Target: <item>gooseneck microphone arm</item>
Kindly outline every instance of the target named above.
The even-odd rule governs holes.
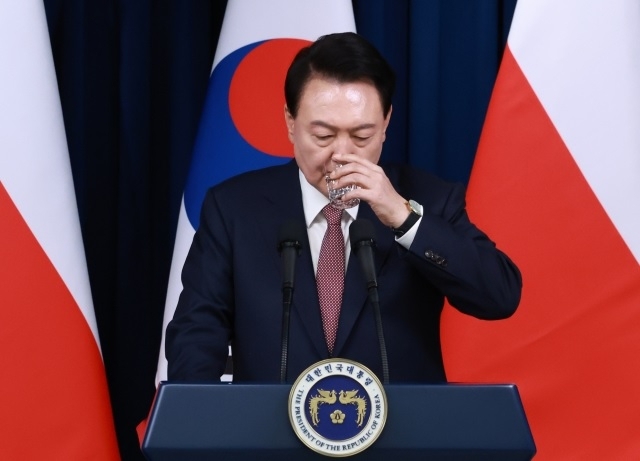
[[[389,384],[388,360],[381,316],[378,290],[373,253],[373,249],[375,246],[375,231],[371,222],[365,219],[356,219],[350,226],[349,230],[352,252],[358,256],[365,278],[367,286],[369,299],[372,303],[379,343],[382,364],[383,378],[383,384]]]
[[[305,230],[300,222],[292,219],[284,222],[280,230],[278,249],[281,255],[283,262],[283,281],[282,285],[283,297],[282,333],[281,344],[281,368],[280,379],[282,384],[286,383],[288,352],[290,313],[294,286],[295,266],[297,258],[300,252]]]

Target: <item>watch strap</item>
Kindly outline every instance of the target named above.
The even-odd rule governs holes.
[[[421,216],[412,210],[411,210],[410,214],[404,222],[397,228],[391,228],[396,237],[401,237],[408,231],[412,228],[415,223],[419,220]]]

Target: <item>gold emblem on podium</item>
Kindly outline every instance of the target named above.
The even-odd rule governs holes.
[[[386,395],[379,379],[367,368],[357,362],[337,358],[321,361],[309,367],[298,377],[291,390],[289,400],[289,416],[292,427],[298,438],[307,446],[314,451],[330,457],[347,457],[363,451],[373,444],[383,430],[386,421],[387,411]]]

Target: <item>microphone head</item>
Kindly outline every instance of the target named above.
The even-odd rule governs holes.
[[[305,235],[305,229],[301,221],[291,218],[285,221],[280,228],[278,242],[279,240],[278,249],[280,252],[284,246],[293,246],[300,250],[300,248]]]
[[[349,227],[350,242],[354,253],[363,245],[369,245],[373,246],[375,243],[375,230],[373,225],[368,219],[356,219]]]

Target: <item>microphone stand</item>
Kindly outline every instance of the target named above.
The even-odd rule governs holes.
[[[350,236],[352,240],[352,248],[359,258],[363,272],[367,281],[368,297],[372,304],[378,339],[381,357],[383,376],[383,385],[389,385],[389,379],[388,359],[381,315],[377,281],[375,272],[373,256],[373,248],[375,244],[373,227],[370,222],[364,219],[357,219],[350,225]]]
[[[381,356],[383,375],[383,385],[389,385],[389,377],[388,360],[386,347],[386,343],[384,337],[383,327],[381,315],[377,284],[368,287],[369,298],[372,303],[376,326]]]
[[[297,239],[288,239],[280,243],[279,249],[282,254],[285,261],[285,268],[289,269],[291,273],[285,273],[283,284],[283,303],[281,349],[281,365],[280,378],[281,384],[286,383],[287,366],[288,358],[288,349],[290,322],[290,315],[294,283],[293,280],[295,260],[299,253],[301,246]]]
[[[285,286],[283,289],[283,304],[282,327],[281,350],[281,367],[280,380],[281,384],[286,384],[286,379],[288,356],[289,329],[290,327],[290,316],[293,288]]]

